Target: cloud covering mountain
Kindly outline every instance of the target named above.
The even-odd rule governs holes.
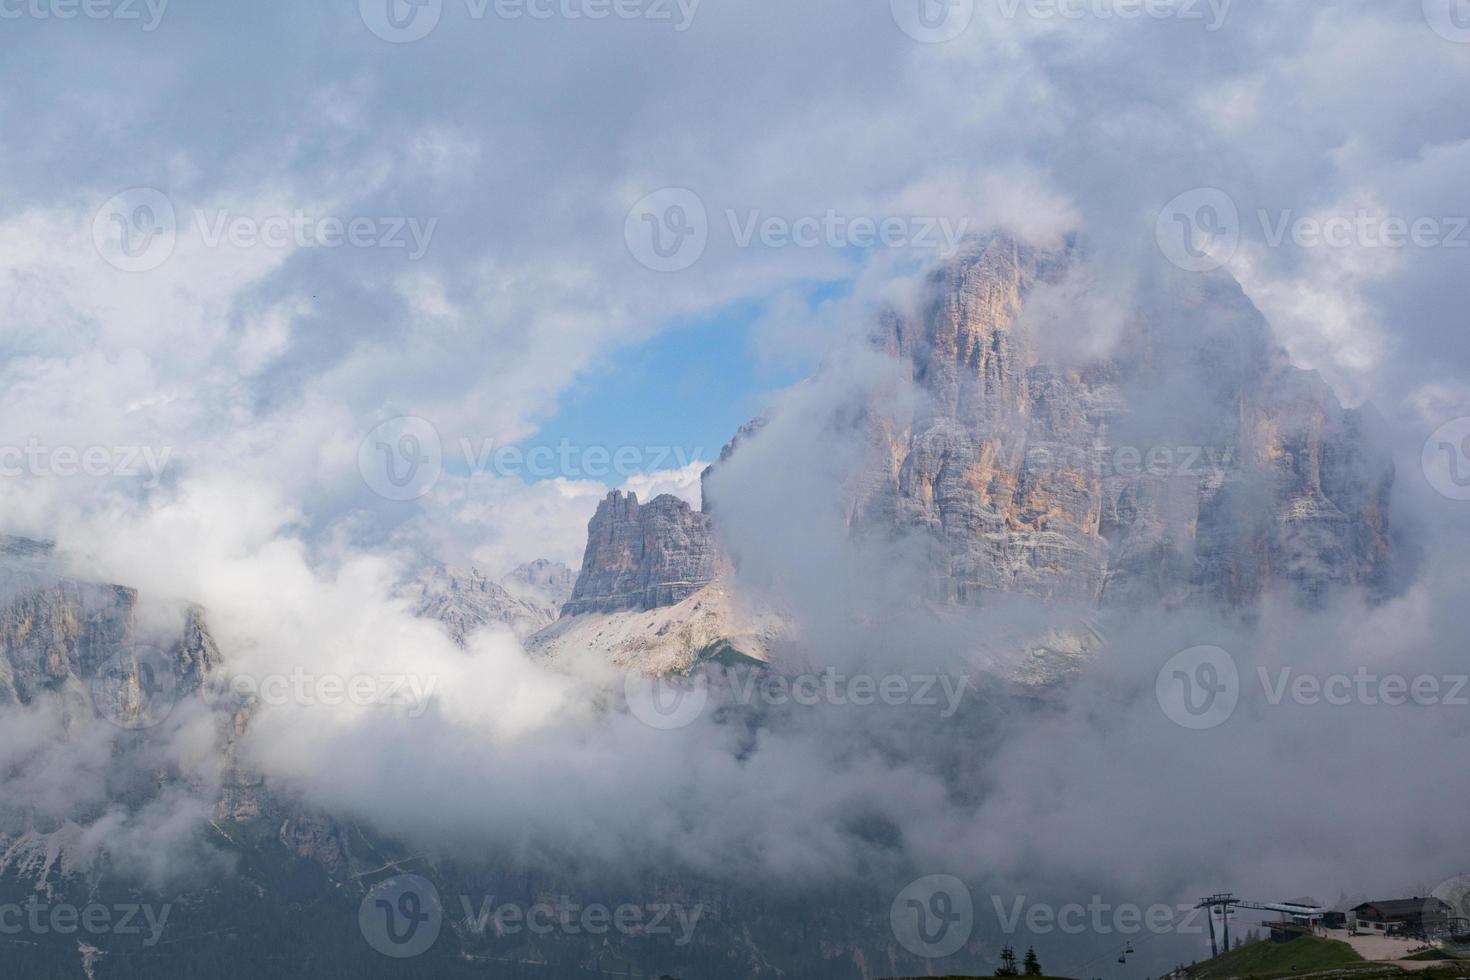
[[[1336,891],[1430,884],[1463,865],[1465,710],[1449,704],[1300,703],[1279,673],[1449,679],[1465,672],[1468,506],[1425,476],[1424,441],[1470,407],[1463,185],[1470,145],[1462,119],[1470,50],[1415,4],[1234,5],[1165,4],[1166,16],[1040,14],[1029,4],[977,3],[964,31],[942,45],[915,41],[882,5],[704,2],[688,21],[502,18],[446,1],[436,29],[410,44],[382,40],[351,3],[255,9],[170,5],[154,31],[123,21],[20,19],[6,25],[0,125],[22,137],[0,145],[0,466],[0,532],[56,541],[54,577],[202,610],[232,676],[418,679],[423,703],[262,703],[238,734],[190,697],[142,740],[94,718],[82,722],[0,674],[0,799],[31,801],[25,819],[50,833],[74,823],[82,855],[105,848],[150,882],[216,872],[217,855],[199,836],[237,768],[260,774],[283,796],[429,850],[580,863],[609,873],[656,866],[765,887],[861,879],[888,893],[916,874],[943,869],[994,890],[1104,888],[1172,899],[1221,888]],[[893,540],[855,536],[843,493],[872,450],[863,418],[873,403],[919,418],[942,388],[868,343],[883,311],[916,308],[937,250],[742,242],[742,227],[825,216],[1000,230],[1039,253],[1078,247],[1076,263],[1019,312],[1044,362],[1078,372],[1127,348],[1139,318],[1155,317],[1165,367],[1194,354],[1213,326],[1195,294],[1228,274],[1295,367],[1318,372],[1304,401],[1371,416],[1398,475],[1320,495],[1353,500],[1295,552],[1218,549],[1217,586],[1248,566],[1267,568],[1235,607],[1187,602],[1150,615],[1114,614],[1039,587],[936,610],[980,579],[948,561],[938,583],[919,525],[949,522],[941,480],[919,473],[892,507],[909,515]],[[675,732],[650,727],[627,704],[622,673],[592,660],[551,669],[495,625],[455,640],[404,593],[426,555],[500,576],[533,557],[580,562],[587,522],[611,485],[698,499],[698,458],[605,478],[478,469],[460,448],[524,444],[619,351],[718,316],[744,316],[761,359],[823,363],[809,380],[749,406],[771,419],[707,486],[742,588],[779,594],[803,641],[796,671],[965,677],[1014,663],[1057,622],[1096,628],[1107,650],[1042,708],[990,690],[952,719],[927,708],[763,705],[751,726],[711,709]],[[1171,656],[1203,644],[1229,650],[1240,677],[1240,705],[1218,728],[1190,731],[1162,711],[1155,682]],[[706,216],[703,255],[678,273],[645,268],[627,239],[630,208],[662,187],[692,190]],[[136,272],[106,261],[110,217],[141,221],[128,188],[154,188],[175,216],[166,259]],[[426,493],[400,500],[364,464],[410,445],[377,427],[404,415],[427,422],[442,463]],[[1169,204],[1183,197],[1186,218],[1235,210],[1222,272],[1197,274],[1168,264]],[[377,245],[323,247],[319,238],[271,244],[214,233],[237,218],[256,228],[296,216],[370,220]],[[1198,375],[1160,369],[1137,406],[1141,445],[1205,408]],[[134,807],[114,790],[124,749],[132,771],[182,773],[178,784]],[[1333,489],[1335,422],[1315,431],[1299,486]],[[1437,222],[1436,244],[1383,244],[1385,219]],[[1311,603],[1280,582],[1307,550],[1323,587]],[[1303,244],[1301,221],[1350,223],[1345,244]],[[379,247],[390,225],[412,217],[424,249]],[[56,685],[89,684],[93,665],[52,660]],[[923,470],[923,445],[901,444],[894,472]]]

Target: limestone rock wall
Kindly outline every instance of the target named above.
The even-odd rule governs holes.
[[[629,610],[646,610],[678,603],[712,581],[716,570],[716,552],[709,516],[694,510],[687,502],[665,493],[642,505],[634,494],[614,490],[601,502],[588,527],[588,542],[582,566],[571,596],[562,609],[562,616]]]

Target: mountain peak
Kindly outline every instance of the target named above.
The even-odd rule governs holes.
[[[588,542],[581,570],[562,615],[652,608],[675,604],[709,583],[715,575],[715,549],[708,516],[693,509],[686,501],[669,494],[659,495],[641,506],[635,493],[614,490],[599,505],[588,527]]]

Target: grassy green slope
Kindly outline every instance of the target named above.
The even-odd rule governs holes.
[[[1253,943],[1225,953],[1198,965],[1190,971],[1192,976],[1204,980],[1212,978],[1281,976],[1364,962],[1347,943],[1310,936],[1304,936],[1289,943],[1280,944],[1267,941]]]
[[[1455,980],[1466,975],[1465,963],[1451,960],[1426,970],[1411,972],[1385,964],[1365,961],[1346,943],[1317,937],[1303,937],[1286,944],[1259,942],[1226,953],[1189,968],[1188,973],[1192,980],[1226,980],[1230,978],[1251,978],[1255,980],[1282,980],[1293,977],[1309,977],[1313,980],[1438,980]]]

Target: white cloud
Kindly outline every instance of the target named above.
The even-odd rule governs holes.
[[[173,453],[162,482],[33,477],[0,482],[0,529],[57,538],[84,573],[203,603],[231,659],[258,668],[396,669],[437,677],[443,705],[415,726],[376,712],[273,711],[261,719],[256,759],[277,778],[407,836],[517,839],[527,825],[606,857],[673,857],[717,873],[842,874],[859,865],[846,821],[859,809],[893,823],[914,856],[967,869],[1011,868],[1021,839],[1053,842],[1040,873],[1134,873],[1210,887],[1197,844],[1219,776],[1135,708],[1156,643],[1149,636],[1066,709],[994,757],[1011,796],[964,798],[883,741],[890,729],[838,716],[795,725],[741,755],[712,724],[674,740],[598,709],[578,680],[541,671],[506,636],[486,633],[466,653],[392,597],[406,555],[424,552],[497,570],[540,556],[578,564],[603,482],[447,474],[423,500],[398,504],[373,496],[357,470],[359,442],[381,420],[410,413],[431,420],[446,445],[526,440],[599,359],[689,317],[773,298],[757,333],[773,360],[860,332],[874,300],[901,294],[926,255],[736,246],[724,214],[946,217],[1051,241],[1080,230],[1093,279],[1063,287],[1050,311],[1064,341],[1110,339],[1137,270],[1157,261],[1152,222],[1163,202],[1192,187],[1225,187],[1248,219],[1262,208],[1322,216],[1367,202],[1410,216],[1463,214],[1470,46],[1445,43],[1420,18],[1417,4],[1236,5],[1218,32],[1180,21],[1007,20],[986,14],[951,45],[913,44],[881,4],[754,2],[702,5],[692,31],[597,30],[598,24],[449,23],[417,45],[381,45],[358,22],[355,6],[218,7],[151,35],[109,35],[78,65],[67,25],[12,24],[65,72],[15,60],[0,108],[7,191],[0,209],[0,444],[150,446]],[[1345,396],[1375,398],[1408,451],[1407,474],[1435,416],[1463,411],[1470,358],[1463,254],[1269,249],[1252,233],[1232,266],[1298,358],[1321,368]],[[127,274],[103,263],[90,240],[95,208],[130,185],[166,188],[187,224],[196,208],[260,219],[293,211],[438,221],[431,247],[417,263],[395,250],[208,247],[191,224],[159,269]],[[1398,807],[1429,835],[1464,809],[1455,771],[1437,773],[1450,809],[1414,808],[1413,768],[1374,754],[1389,790],[1370,801],[1334,767],[1294,784],[1283,760],[1305,734],[1280,720],[1222,760],[1242,798],[1239,867],[1272,879],[1273,820],[1295,830],[1292,867],[1340,881],[1342,844],[1281,803],[1310,796],[1388,821]],[[825,432],[775,424],[771,437],[786,483],[747,474],[743,534],[768,536],[751,561],[796,571],[793,593],[822,603],[863,584],[837,541],[842,527],[812,488],[851,461]],[[1427,658],[1463,639],[1454,534],[1442,535],[1427,599],[1269,628],[1313,657],[1432,618],[1436,630],[1411,637]],[[711,246],[688,272],[661,276],[637,265],[622,238],[626,206],[661,186],[691,187],[709,211]],[[51,746],[52,719],[0,713],[0,765],[7,795],[75,803],[55,773],[97,773],[107,760],[105,741]],[[698,462],[626,481],[643,499],[667,491],[699,503]],[[1380,882],[1435,862],[1406,836],[1365,857]],[[780,397],[786,406],[841,401],[831,377]],[[853,277],[852,296],[809,300],[811,283]],[[106,822],[99,830],[155,849],[140,827]],[[154,821],[165,829],[194,812],[183,802]],[[887,655],[923,656],[910,635]],[[1447,527],[1463,516],[1422,507]],[[1398,491],[1420,508],[1412,479]]]

